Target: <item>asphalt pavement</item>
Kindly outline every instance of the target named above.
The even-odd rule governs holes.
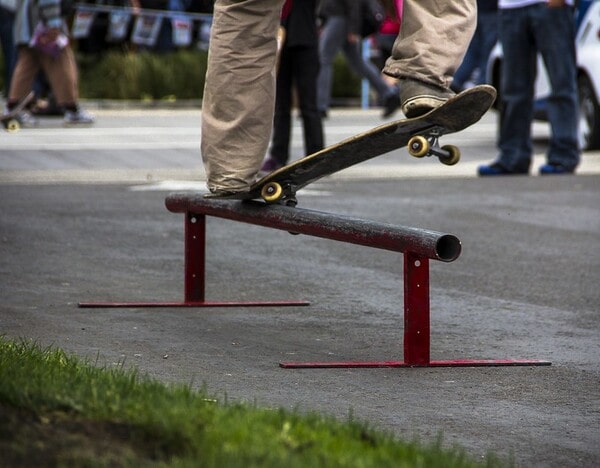
[[[250,401],[263,406],[320,411],[344,419],[351,415],[404,438],[434,441],[441,434],[446,445],[460,444],[477,458],[491,451],[514,460],[518,466],[589,467],[600,466],[600,289],[600,152],[585,152],[578,175],[553,177],[525,176],[484,179],[475,177],[476,166],[495,159],[496,115],[490,112],[480,123],[443,141],[460,146],[464,159],[455,167],[445,167],[434,159],[416,160],[400,150],[341,172],[298,193],[299,207],[455,234],[462,242],[462,255],[453,263],[431,262],[431,359],[539,359],[553,362],[547,367],[368,369],[281,369],[279,361],[377,361],[402,359],[403,313],[402,254],[211,218],[207,222],[206,300],[308,300],[310,307],[167,309],[81,309],[76,306],[81,301],[177,301],[183,299],[183,216],[166,211],[164,197],[172,191],[204,190],[204,174],[199,154],[200,110],[96,108],[97,124],[89,128],[64,128],[58,119],[44,119],[38,128],[0,134],[0,333],[11,338],[32,338],[44,345],[54,345],[107,366],[132,366],[160,380],[203,386],[220,399]],[[334,110],[325,124],[327,144],[382,123],[377,111]],[[536,152],[535,169],[542,163],[548,130],[542,123],[533,127]],[[294,118],[293,157],[301,156],[302,142],[299,121]]]

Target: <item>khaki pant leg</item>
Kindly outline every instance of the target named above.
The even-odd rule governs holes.
[[[35,52],[27,46],[20,46],[18,50],[18,58],[10,84],[9,97],[9,102],[15,102],[19,101],[25,97],[31,92],[34,80],[36,75],[40,69],[40,65]]]
[[[71,47],[67,45],[56,58],[39,52],[40,61],[43,69],[47,77],[55,97],[57,104],[61,106],[66,105],[72,105],[78,103],[78,77],[77,66],[74,54]]]
[[[275,67],[278,23],[283,0],[217,0],[215,4],[202,109],[202,132],[201,151],[208,178],[209,190],[244,190],[254,181],[266,153],[272,129],[275,95]]]
[[[9,100],[14,101],[22,99],[31,91],[36,75],[41,68],[47,76],[58,105],[75,104],[78,100],[78,81],[76,61],[72,49],[68,46],[55,58],[23,45],[19,50],[18,61],[12,78],[9,96]]]
[[[455,71],[461,63],[475,30],[477,17],[476,0],[404,0],[403,20],[399,36],[394,44],[391,57],[387,60],[384,73],[397,78],[412,78],[447,88],[450,84]]]

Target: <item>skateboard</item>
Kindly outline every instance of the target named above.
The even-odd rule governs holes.
[[[262,198],[266,203],[296,204],[296,192],[309,184],[346,168],[397,149],[406,146],[410,155],[419,158],[427,156],[436,156],[442,164],[453,165],[460,160],[460,151],[456,146],[450,145],[439,146],[439,138],[443,135],[460,131],[479,121],[492,105],[496,96],[496,90],[490,85],[481,85],[466,90],[455,96],[439,107],[419,117],[394,121],[342,141],[317,152],[297,160],[268,174],[253,184],[248,191],[225,195],[205,194],[205,198],[215,198],[249,200]]]
[[[17,118],[17,116],[33,99],[35,95],[33,91],[24,98],[21,101],[15,108],[9,112],[0,115],[0,121],[8,132],[15,132],[19,130],[21,126]]]

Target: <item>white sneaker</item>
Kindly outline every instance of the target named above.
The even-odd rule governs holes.
[[[32,128],[38,126],[38,119],[28,111],[24,110],[15,115],[16,120],[20,123],[21,127],[26,128]]]
[[[93,116],[82,109],[78,109],[77,111],[71,111],[67,110],[64,114],[64,123],[67,125],[92,124],[93,124],[95,120]]]

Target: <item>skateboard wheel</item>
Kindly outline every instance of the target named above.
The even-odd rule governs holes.
[[[20,130],[20,124],[17,119],[12,119],[7,122],[6,122],[5,126],[8,132],[16,132]]]
[[[428,140],[422,136],[418,135],[411,138],[408,143],[408,151],[411,156],[419,158],[426,156],[429,151],[430,147]]]
[[[265,202],[270,203],[276,202],[282,197],[283,193],[283,188],[279,183],[275,182],[270,182],[265,185],[261,190],[261,196]]]
[[[459,148],[453,145],[445,145],[440,148],[450,154],[446,157],[439,158],[441,162],[446,165],[454,165],[458,163],[460,159],[461,154]]]

